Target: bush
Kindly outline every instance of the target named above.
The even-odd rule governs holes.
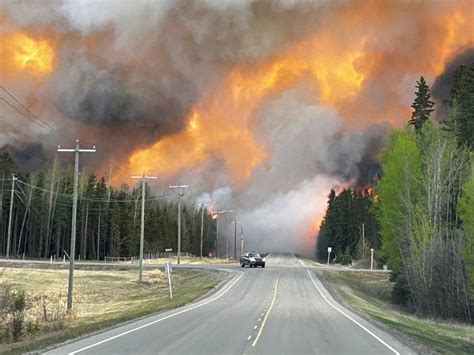
[[[345,252],[342,256],[340,261],[342,265],[350,265],[352,262],[352,258],[350,254],[348,249],[347,248]]]
[[[409,306],[410,296],[410,292],[407,277],[405,273],[401,272],[402,273],[392,274],[391,277],[391,281],[396,281],[392,290],[392,302],[399,305],[405,306]]]
[[[17,291],[13,291],[11,295],[11,301],[10,308],[8,312],[11,316],[11,337],[13,341],[17,341],[21,339],[23,332],[25,315],[26,301],[26,296],[24,290]]]

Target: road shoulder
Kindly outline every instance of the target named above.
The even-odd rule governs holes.
[[[342,276],[330,277],[336,271],[330,271],[318,270],[312,269],[316,272],[319,279],[326,289],[337,302],[370,323],[390,334],[401,342],[408,345],[412,349],[419,353],[470,353],[474,350],[474,344],[465,341],[462,336],[456,337],[452,337],[457,331],[467,334],[469,326],[455,324],[447,322],[419,319],[413,315],[407,314],[401,311],[397,311],[395,306],[363,293],[348,282],[343,283],[337,279]],[[451,328],[456,329],[443,334],[443,330]],[[438,344],[433,346],[433,340]],[[351,277],[355,277],[350,273],[347,274]]]

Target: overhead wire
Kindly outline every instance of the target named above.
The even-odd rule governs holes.
[[[8,146],[17,151],[37,160],[43,162],[41,163],[46,163],[48,162],[28,152],[18,148],[16,146],[9,144],[8,145]]]
[[[62,131],[51,125],[43,120],[29,109],[9,91],[4,87],[0,85],[0,89],[2,90],[22,108],[26,113],[23,113],[5,100],[5,99],[1,98],[2,100],[12,107],[18,112],[31,121],[39,125],[37,122],[38,121],[41,122],[44,126],[60,135],[61,137],[65,137],[69,139],[74,142],[76,142],[76,139],[66,134]],[[85,140],[80,140],[87,144],[92,145]],[[37,121],[34,120],[31,117],[35,118]]]
[[[83,201],[95,202],[106,203],[110,202],[111,203],[134,203],[138,200],[134,199],[132,200],[130,199],[126,200],[116,199],[92,199],[85,197],[81,197],[80,200]],[[21,180],[17,179],[17,182],[26,186],[45,192],[54,194],[60,196],[71,198],[74,196],[71,194],[60,193],[36,186],[32,185]],[[157,197],[149,199],[145,199],[145,202],[157,201],[166,199],[170,196],[162,195]],[[5,179],[5,181],[7,180],[9,179]]]
[[[0,90],[6,93],[16,104],[21,107],[18,107],[7,100],[3,97],[0,96],[0,100],[1,100],[18,113],[25,118],[34,123],[43,129],[48,129],[55,132],[57,134],[62,138],[66,137],[67,138],[76,143],[76,139],[66,134],[62,131],[51,125],[47,122],[42,119],[28,108],[14,95],[7,89],[3,86],[0,86]],[[6,122],[2,121],[3,123],[17,132],[19,132],[30,139],[34,139],[31,136],[22,131]],[[111,166],[118,171],[130,177],[134,175],[125,171],[115,164],[111,164]],[[169,186],[163,182],[158,176],[156,181],[166,188]],[[93,145],[85,140],[81,139],[79,140],[89,145]]]

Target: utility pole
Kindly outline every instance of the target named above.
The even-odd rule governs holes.
[[[230,222],[234,224],[234,259],[236,259],[237,237],[237,224],[240,223],[236,220]]]
[[[182,198],[184,194],[184,192],[179,192],[178,194],[179,198],[178,205],[178,241],[177,260],[177,264],[180,264],[181,250],[181,210]],[[182,189],[187,188],[190,186],[186,185],[170,185],[169,188],[172,189]]]
[[[219,215],[227,213],[231,213],[234,211],[230,210],[220,210],[216,212],[215,211],[216,221],[216,243],[215,247],[216,253],[216,259],[218,256],[218,245],[219,227]],[[227,249],[228,247],[228,242],[227,244]],[[227,257],[227,254],[226,255]]]
[[[100,239],[101,221],[101,206],[99,203],[99,208],[98,223],[98,227],[97,244],[97,259],[99,262],[100,258]]]
[[[9,213],[8,232],[7,237],[7,241],[6,258],[9,259],[10,252],[11,236],[12,231],[13,215],[14,194],[15,186],[15,182],[17,179],[13,173],[12,175],[12,184],[11,197]]]
[[[240,250],[240,255],[242,255],[244,250],[244,238],[243,227],[241,224],[241,233]]]
[[[68,290],[67,309],[70,310],[72,309],[73,297],[73,288],[74,266],[75,253],[76,233],[77,204],[78,192],[79,159],[79,153],[96,153],[95,145],[92,149],[80,149],[79,140],[76,140],[76,147],[71,149],[65,149],[58,146],[57,152],[75,152],[74,184],[73,195],[72,223],[71,229],[70,256],[69,279]]]
[[[201,222],[200,247],[200,259],[202,259],[203,241],[203,233],[204,215],[204,208],[206,208],[210,206],[208,205],[204,205],[204,203],[201,203],[201,205],[196,205],[201,207]]]
[[[362,252],[363,256],[363,260],[365,260],[365,225],[366,224],[362,223],[362,246],[363,250]]]
[[[131,176],[132,179],[141,179],[142,195],[141,218],[141,224],[140,245],[140,249],[139,272],[139,282],[142,282],[143,276],[143,260],[144,238],[144,231],[145,209],[145,187],[146,189],[145,183],[146,179],[157,179],[157,177],[153,176],[146,176],[144,172],[141,176]]]

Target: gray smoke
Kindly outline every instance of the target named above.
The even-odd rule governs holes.
[[[310,254],[314,243],[312,232],[319,226],[317,217],[322,217],[326,207],[326,198],[328,191],[336,185],[343,186],[365,186],[371,182],[378,170],[378,155],[385,142],[388,124],[370,124],[360,131],[344,131],[343,122],[333,108],[313,103],[317,94],[306,82],[300,82],[291,89],[269,98],[262,103],[256,113],[255,118],[258,128],[257,134],[270,151],[269,160],[264,164],[256,167],[244,190],[228,186],[199,196],[196,201],[208,203],[212,201],[217,209],[234,208],[237,217],[242,223],[248,248],[263,250],[285,251],[296,250],[304,254]],[[201,166],[199,174],[188,173],[182,177],[182,181],[188,181],[194,186],[203,186],[204,177],[212,176],[212,171],[203,172]]]
[[[252,115],[252,132],[268,151],[267,160],[254,169],[248,181],[240,185],[231,183],[222,156],[216,155],[198,166],[178,172],[172,180],[192,184],[193,203],[212,199],[218,208],[232,208],[242,222],[250,248],[306,251],[310,255],[314,243],[311,232],[324,210],[327,192],[335,185],[367,186],[378,172],[378,153],[384,144],[388,123],[401,127],[409,118],[405,116],[413,99],[414,85],[421,74],[434,79],[433,69],[454,43],[446,44],[447,28],[443,24],[444,18],[456,8],[461,14],[470,9],[470,2],[436,2],[427,7],[423,2],[311,1],[234,1],[200,0],[126,1],[68,0],[34,1],[2,0],[0,4],[0,35],[19,28],[28,33],[54,39],[56,55],[54,72],[39,81],[23,73],[16,79],[7,78],[4,83],[33,111],[64,134],[53,134],[28,123],[27,134],[41,143],[49,158],[53,157],[57,144],[72,144],[65,136],[76,136],[98,146],[98,154],[84,156],[83,162],[92,168],[107,165],[110,160],[121,161],[134,150],[154,143],[164,136],[181,131],[192,107],[214,92],[236,66],[254,68],[278,55],[287,53],[304,40],[316,38],[337,55],[359,43],[364,54],[349,64],[364,76],[358,93],[345,92],[343,83],[334,87],[341,98],[334,106],[324,106],[318,99],[317,80],[300,80],[282,92],[273,92],[263,99]],[[433,86],[432,91],[434,98],[445,99],[453,68],[448,64],[446,71]],[[0,103],[0,116],[13,125],[19,119],[11,109]],[[472,38],[466,35],[466,26],[454,34],[459,38],[458,48],[472,44]],[[21,134],[0,132],[0,138],[17,144],[26,138]],[[452,66],[472,57],[472,49],[453,59]],[[307,51],[320,51],[319,44]],[[302,244],[302,236],[310,236]]]

